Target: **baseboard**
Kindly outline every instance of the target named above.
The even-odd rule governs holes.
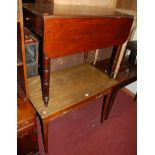
[[[122,88],[122,89],[125,93],[133,98],[134,98],[136,94],[131,91],[130,90],[126,88]]]

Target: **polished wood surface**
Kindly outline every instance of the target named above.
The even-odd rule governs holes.
[[[36,154],[38,153],[38,139],[37,135],[36,118],[36,112],[35,110],[29,101],[23,101],[22,99],[18,98],[17,101],[17,154],[19,155]]]
[[[43,98],[46,107],[48,105],[49,95],[49,73],[50,67],[45,64],[49,63],[45,60],[51,58],[60,57],[81,52],[87,52],[91,50],[100,48],[105,47],[118,46],[116,51],[114,57],[111,67],[111,74],[115,68],[118,57],[120,52],[120,48],[123,43],[128,37],[133,20],[133,16],[123,14],[110,9],[107,9],[100,7],[85,6],[85,7],[69,5],[65,5],[29,4],[25,4],[23,9],[25,25],[34,32],[42,37],[43,43],[43,70],[47,70],[43,72]]]
[[[85,65],[81,65],[69,68],[64,70],[51,73],[50,80],[50,88],[49,95],[50,97],[48,107],[45,107],[42,98],[41,86],[40,82],[40,78],[39,76],[33,77],[28,80],[29,82],[29,93],[28,95],[31,101],[41,117],[42,118],[46,117],[49,115],[54,117],[62,112],[71,108],[75,105],[92,97],[94,97],[106,92],[107,94],[109,90],[110,89],[115,86],[117,82],[115,80],[109,79],[109,77],[98,70],[92,66],[88,64]]]
[[[25,19],[28,19],[27,22],[25,20],[26,25],[31,29],[36,29],[38,33],[43,34],[44,47],[44,51],[48,57],[52,58],[53,57],[59,57],[84,51],[88,51],[93,49],[106,47],[110,47],[114,45],[122,44],[126,39],[128,35],[133,21],[132,16],[122,14],[113,10],[100,7],[87,6],[83,7],[71,5],[45,5],[47,4],[41,5],[33,4],[31,5],[24,5]],[[42,23],[44,19],[44,24]]]
[[[40,78],[39,76],[33,77],[28,79],[29,85],[29,93],[28,95],[30,100],[39,114],[42,121],[42,129],[45,149],[46,154],[48,151],[48,125],[49,121],[73,109],[85,104],[90,100],[96,97],[100,97],[105,95],[108,96],[103,102],[104,106],[102,110],[102,116],[104,116],[105,118],[106,111],[113,88],[118,83],[114,80],[109,78],[108,76],[89,64],[85,64],[54,72],[50,74],[50,81],[49,101],[48,106],[44,106],[44,103],[42,99],[41,82]]]
[[[88,51],[105,47],[117,46],[112,65],[112,73],[116,62],[120,51],[120,47],[127,38],[128,37],[133,20],[133,16],[126,15],[107,9],[100,7],[84,6],[86,7],[66,5],[25,4],[23,8],[25,26],[27,27],[36,34],[40,36],[42,40],[43,52],[43,74],[42,79],[38,76],[29,79],[29,87],[28,96],[42,119],[45,150],[48,153],[48,123],[50,119],[53,119],[57,116],[76,107],[85,103],[89,100],[100,95],[109,95],[117,82],[101,72],[90,65],[82,65],[49,74],[50,69],[49,60],[51,58],[60,57],[73,54],[80,52],[88,52]],[[103,108],[104,116],[107,107]],[[108,105],[108,100],[104,101]],[[41,80],[42,82],[42,88],[41,85]]]
[[[26,126],[27,125],[31,123],[31,122],[28,121],[36,118],[36,112],[32,105],[27,101],[23,101],[22,99],[18,98],[17,101],[17,127],[18,131],[20,131],[22,126],[24,126],[24,122]],[[33,121],[34,123],[34,120]]]
[[[60,57],[84,51],[89,51],[93,49],[110,47],[116,45],[122,44],[126,39],[128,36],[130,29],[132,21],[132,20],[117,18],[95,18],[90,20],[90,18],[86,18],[82,19],[81,18],[71,19],[55,19],[49,18],[45,20],[44,25],[45,28],[44,33],[44,51],[48,57],[52,58],[53,57]]]

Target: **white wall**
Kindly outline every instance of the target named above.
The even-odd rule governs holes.
[[[126,86],[127,90],[128,89],[135,94],[136,94],[137,90],[137,81],[133,83]]]

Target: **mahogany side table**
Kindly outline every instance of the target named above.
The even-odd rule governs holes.
[[[133,18],[132,16],[123,14],[110,9],[106,9],[101,7],[97,7],[89,6],[83,7],[70,5],[34,4],[25,4],[23,9],[25,25],[27,27],[34,32],[42,37],[43,43],[43,77],[42,75],[43,99],[46,107],[48,104],[49,99],[50,61],[51,58],[60,57],[84,51],[86,52],[90,50],[109,47],[114,46],[114,53],[111,65],[110,75],[113,75],[122,44],[125,42],[129,34],[131,26],[132,26]]]
[[[110,47],[114,47],[112,60],[110,67],[110,76],[112,77],[114,72],[121,47],[128,37],[133,20],[132,16],[123,14],[110,9],[106,9],[101,7],[87,6],[84,7],[71,5],[36,4],[24,4],[23,10],[24,16],[24,25],[36,34],[41,37],[43,50],[42,49],[43,59],[43,75],[41,75],[41,81],[38,75],[35,79],[30,79],[29,90],[29,97],[32,103],[35,107],[40,115],[43,123],[43,133],[44,137],[45,151],[48,152],[48,124],[49,120],[74,107],[76,107],[82,103],[98,95],[108,95],[105,102],[109,102],[111,91],[116,82],[90,65],[83,65],[76,68],[72,68],[61,72],[57,72],[54,74],[50,74],[50,59],[82,52],[86,52],[95,49]],[[73,89],[72,87],[80,85],[80,86]],[[71,89],[66,86],[70,85]],[[67,80],[64,81],[62,77]],[[42,83],[42,88],[40,84],[40,83]],[[95,85],[91,85],[93,82]]]

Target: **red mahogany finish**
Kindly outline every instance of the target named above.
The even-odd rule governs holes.
[[[33,4],[25,4],[23,9],[24,15],[25,26],[26,26],[34,32],[42,36],[43,42],[43,52],[46,56],[45,60],[49,58],[60,57],[85,51],[86,52],[94,49],[115,46],[121,47],[121,46],[125,41],[128,37],[133,20],[132,16],[122,14],[108,9],[107,11],[105,8],[88,6],[83,7],[77,6],[67,5]],[[45,69],[43,79],[43,96],[45,105],[48,105],[49,79],[49,75],[50,66],[47,66],[48,62],[44,61],[43,65]],[[111,73],[113,72],[115,64],[117,61],[120,50],[120,48],[118,48],[115,53],[114,59],[111,66]]]
[[[82,52],[87,52],[91,50],[96,49],[114,46],[113,58],[110,65],[111,71],[111,76],[115,68],[118,57],[120,52],[121,46],[126,40],[129,34],[131,26],[133,21],[133,17],[131,16],[116,12],[112,10],[107,9],[100,7],[87,6],[81,7],[82,6],[64,5],[42,4],[25,4],[23,8],[24,18],[24,22],[25,26],[38,35],[42,38],[43,56],[43,70],[42,85],[44,105],[45,105],[47,110],[49,110],[50,106],[48,107],[49,94],[50,64],[50,58],[60,57],[77,53]],[[42,118],[43,132],[44,137],[45,151],[48,152],[48,123],[51,117],[53,117],[50,113],[49,116]],[[103,106],[102,113],[104,117],[106,110],[111,95],[111,87],[104,91],[104,95],[107,94],[105,101],[105,109]]]
[[[64,19],[59,18],[57,19],[49,18],[45,20],[44,25],[45,29],[44,30],[44,51],[46,52],[47,56],[51,58],[54,57],[61,57],[67,55],[72,54],[83,51],[88,51],[93,49],[110,47],[114,45],[118,45],[123,43],[126,39],[128,35],[132,21],[132,19],[129,23],[128,19],[114,18],[104,18],[106,17],[101,18],[97,17],[98,18],[62,18]]]

